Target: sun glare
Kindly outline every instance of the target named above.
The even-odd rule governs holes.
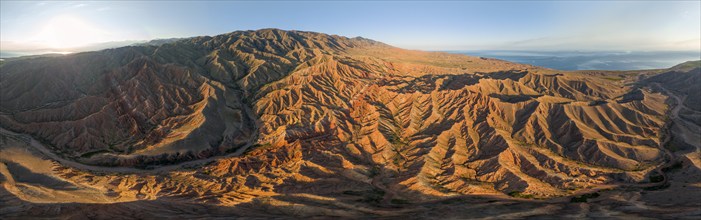
[[[64,49],[78,47],[93,43],[105,41],[106,32],[84,21],[77,17],[68,15],[63,15],[61,16],[55,17],[50,20],[37,35],[35,41],[51,48],[60,49]]]

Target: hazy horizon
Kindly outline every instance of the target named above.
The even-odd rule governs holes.
[[[519,63],[561,70],[636,70],[669,68],[684,62],[697,60],[701,60],[701,50],[580,50],[534,49],[475,49],[473,50],[425,50],[428,51],[443,52],[499,59]],[[2,59],[26,56],[54,54],[67,54],[100,50],[147,43],[152,40],[143,40],[137,41],[124,40],[124,41],[101,42],[76,48],[58,49],[44,48],[22,51],[0,51],[0,55]],[[155,40],[161,40],[169,38],[160,38]]]
[[[673,1],[661,2],[639,1],[611,2],[401,2],[294,2],[290,1],[274,2],[179,2],[87,2],[1,1],[0,51],[14,51],[45,50],[67,51],[100,43],[126,41],[145,41],[157,39],[216,35],[239,30],[254,30],[268,28],[309,31],[352,37],[360,36],[403,48],[422,50],[492,50],[591,51],[701,51],[701,1]]]

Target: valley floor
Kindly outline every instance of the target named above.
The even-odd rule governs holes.
[[[529,199],[484,195],[446,197],[419,203],[397,201],[390,204],[370,204],[365,202],[304,193],[255,195],[249,201],[236,204],[222,204],[216,205],[205,202],[206,198],[191,194],[163,197],[139,190],[130,193],[130,187],[125,185],[120,193],[91,184],[92,180],[76,181],[61,174],[62,164],[51,159],[16,136],[4,134],[0,137],[0,204],[0,215],[3,219],[58,218],[85,219],[89,218],[112,219],[137,218],[194,218],[198,217],[219,218],[242,217],[260,218],[283,217],[365,217],[388,218],[435,219],[457,218],[462,219],[558,218],[698,218],[701,214],[701,159],[698,153],[689,153],[681,156],[688,165],[666,169],[669,186],[654,188],[644,188],[629,186],[606,186],[589,190],[587,195],[576,196],[579,200],[566,197],[547,199]],[[120,175],[116,173],[101,173],[106,177]]]

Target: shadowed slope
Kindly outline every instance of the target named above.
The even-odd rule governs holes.
[[[505,194],[545,198],[569,195],[595,187],[618,184],[625,185],[649,182],[648,177],[673,157],[665,148],[668,134],[685,144],[687,151],[701,146],[690,132],[669,134],[669,130],[697,129],[699,124],[694,98],[681,96],[699,88],[699,83],[680,84],[699,79],[698,68],[677,67],[667,70],[623,72],[589,71],[565,72],[496,60],[458,55],[404,50],[362,38],[348,38],[307,32],[268,29],[186,39],[157,46],[130,47],[51,58],[20,59],[2,64],[0,75],[0,127],[40,139],[61,157],[93,165],[148,167],[226,155],[194,169],[115,175],[97,175],[92,171],[56,165],[52,174],[79,184],[137,200],[163,198],[212,203],[227,206],[249,202],[261,196],[294,195],[318,203],[336,197],[343,206],[360,200],[363,205],[385,207],[405,201],[422,203],[460,195],[487,194],[503,198]],[[687,90],[672,90],[677,82]],[[672,74],[688,76],[682,82]],[[670,126],[670,112],[677,112]],[[676,100],[688,107],[677,108]],[[687,156],[694,165],[697,157]]]

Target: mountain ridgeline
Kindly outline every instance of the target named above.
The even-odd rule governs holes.
[[[566,196],[580,190],[603,185],[647,183],[669,161],[680,162],[694,175],[701,173],[699,157],[701,114],[701,62],[689,62],[667,69],[637,71],[562,71],[486,58],[443,53],[405,50],[360,37],[352,38],[309,32],[266,29],[255,31],[239,31],[212,37],[194,37],[161,44],[134,46],[55,57],[19,58],[6,61],[0,69],[0,127],[15,133],[27,134],[49,148],[57,157],[95,167],[125,167],[145,170],[216,157],[200,167],[166,174],[93,175],[88,171],[66,167],[54,169],[60,177],[95,186],[104,178],[116,183],[102,187],[126,197],[136,190],[148,198],[195,196],[200,201],[233,204],[249,201],[254,195],[304,193],[334,197],[360,197],[367,203],[388,204],[400,201],[422,201],[454,195],[522,195],[539,198]]]

